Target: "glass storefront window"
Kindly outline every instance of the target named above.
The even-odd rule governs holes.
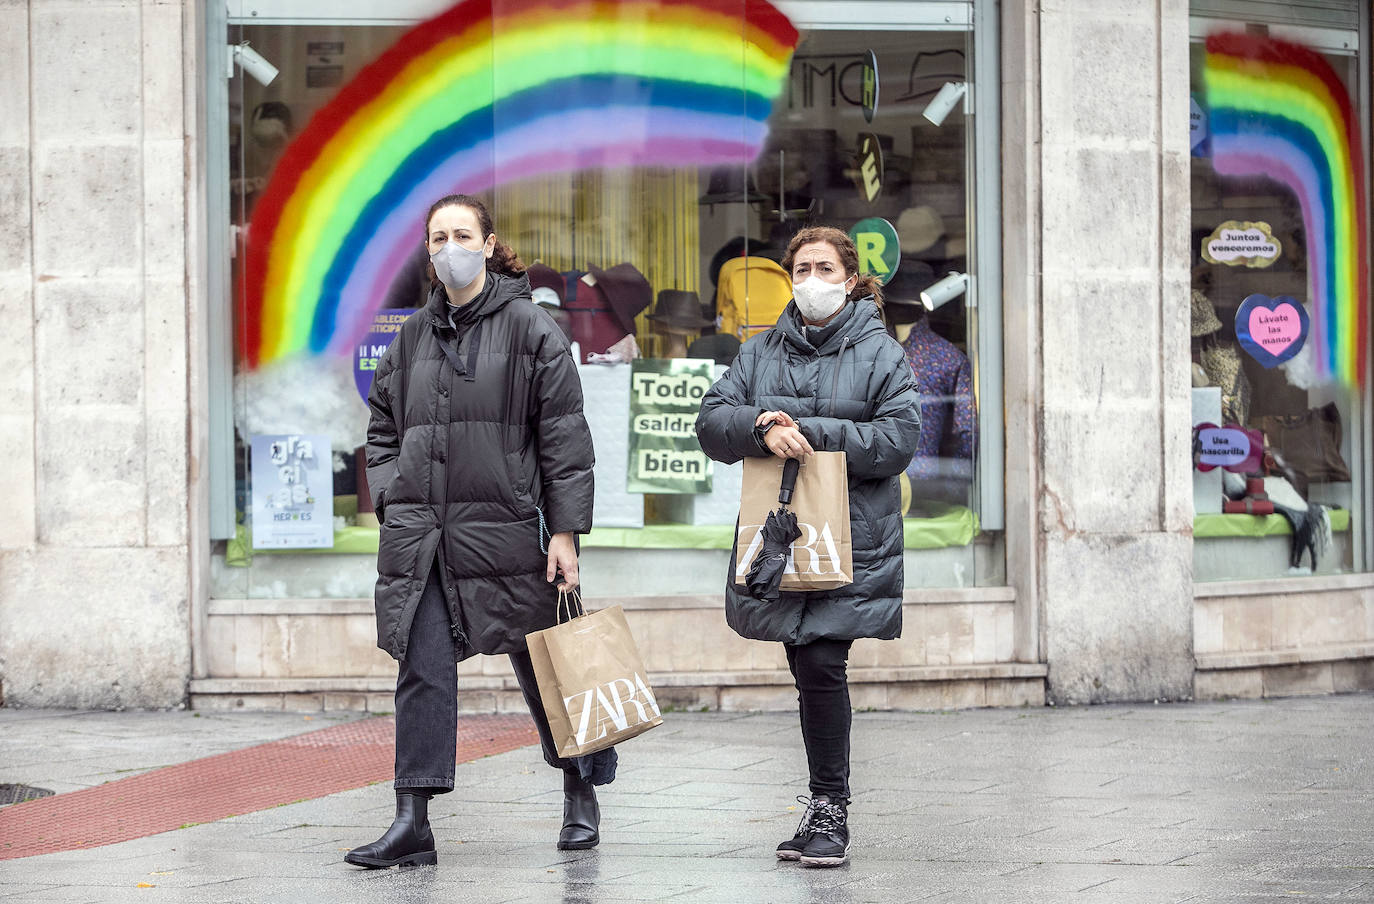
[[[537,270],[542,302],[575,342],[598,458],[595,528],[583,547],[616,555],[657,555],[680,580],[659,588],[628,575],[606,594],[717,592],[723,566],[679,558],[705,550],[725,561],[738,508],[740,468],[714,465],[710,493],[632,491],[630,361],[697,360],[714,377],[729,365],[739,342],[771,325],[790,296],[790,281],[778,264],[792,235],[807,225],[834,225],[855,235],[866,268],[886,278],[885,324],[905,349],[922,390],[928,429],[903,482],[909,586],[974,586],[1006,583],[1001,536],[980,524],[980,425],[997,418],[994,443],[1000,445],[1000,402],[979,411],[980,382],[1001,377],[984,373],[978,322],[972,98],[974,41],[971,25],[886,22],[872,29],[855,27],[868,5],[843,3],[850,25],[806,27],[804,21],[783,90],[773,105],[761,154],[699,166],[596,166],[503,180],[484,193],[500,237]],[[232,374],[237,534],[216,557],[212,594],[219,597],[366,597],[372,593],[377,535],[361,468],[367,425],[365,352],[294,358],[253,369],[239,363]],[[233,20],[229,43],[247,43],[282,72],[266,87],[237,70],[230,82],[229,130],[236,362],[254,339],[243,307],[245,236],[252,230],[255,204],[289,140],[358,72],[406,31],[405,24],[350,23],[343,12],[337,21],[259,24]],[[415,222],[415,253],[390,282],[365,350],[385,345],[389,322],[422,305],[427,291],[421,222]],[[310,526],[281,532],[281,546],[263,549],[261,501],[253,482],[312,501]],[[653,135],[625,140],[626,158],[652,158]],[[520,151],[497,143],[489,150],[495,170]],[[934,99],[952,96],[942,116],[922,116]],[[493,84],[519,75],[492,61]],[[865,96],[866,73],[876,73],[877,95]],[[930,289],[932,311],[920,298]],[[308,547],[323,536],[328,548]]]
[[[1340,157],[1340,147],[1306,146],[1301,138],[1280,152],[1274,136],[1302,120],[1300,95],[1315,89],[1307,73],[1324,64],[1335,77],[1334,96],[1344,95],[1352,106],[1354,130],[1367,150],[1367,98],[1362,95],[1360,32],[1198,18],[1194,20],[1191,58],[1192,112],[1191,329],[1194,438],[1195,576],[1199,582],[1366,570],[1369,397],[1336,360],[1326,374],[1317,360],[1325,336],[1366,344],[1354,320],[1340,321],[1314,292],[1328,277],[1323,262],[1332,254],[1363,261],[1367,250],[1354,247],[1339,252],[1337,213],[1304,183],[1298,154],[1319,169]],[[1259,63],[1230,64],[1252,56],[1275,40],[1300,49],[1281,69],[1265,70],[1263,88],[1245,80]],[[1234,468],[1202,468],[1243,445],[1253,446],[1255,455]],[[1245,43],[1233,47],[1213,42],[1210,62],[1207,38],[1216,35],[1239,35]],[[1368,297],[1355,299],[1367,311]]]

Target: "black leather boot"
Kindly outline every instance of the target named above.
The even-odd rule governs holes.
[[[594,848],[599,842],[599,807],[593,785],[581,779],[579,774],[572,772],[564,772],[564,822],[557,844],[558,850],[580,850]]]
[[[344,858],[347,863],[373,869],[438,864],[434,838],[427,819],[427,805],[429,798],[428,794],[396,791],[396,816],[391,826],[381,838],[375,842],[349,851]]]
[[[818,798],[813,800],[814,808],[811,825],[811,836],[801,851],[800,861],[804,866],[821,867],[832,867],[841,865],[846,861],[850,847],[850,835],[847,823],[847,802]]]

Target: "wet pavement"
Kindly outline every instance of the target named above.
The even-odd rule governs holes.
[[[806,771],[795,714],[667,713],[665,725],[623,745],[619,779],[601,792],[603,844],[589,853],[554,850],[562,806],[558,777],[531,746],[458,765],[456,791],[430,804],[440,861],[437,867],[369,872],[342,863],[347,848],[373,840],[389,823],[394,797],[385,782],[92,849],[0,861],[0,904],[15,902],[507,902],[915,902],[1123,902],[1332,900],[1374,902],[1374,694],[1229,703],[856,714],[853,741],[852,860],[828,871],[775,861],[772,848],[794,831]],[[0,709],[0,782],[26,782],[64,792],[179,762],[337,725],[340,716],[287,714],[77,713]]]

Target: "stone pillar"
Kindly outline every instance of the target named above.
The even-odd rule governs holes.
[[[188,464],[185,116],[181,3],[93,0],[79,4],[19,3],[0,8],[0,148],[0,296],[11,363],[0,369],[6,403],[0,430],[6,477],[6,516],[0,526],[0,677],[7,702],[46,706],[117,707],[177,706],[184,701],[189,673],[187,504]]]
[[[1010,212],[1018,202],[1039,209],[1039,227],[1007,221],[1008,307],[1022,303],[1011,291],[1024,292],[1024,310],[1008,318],[1009,382],[1017,379],[1016,344],[1039,350],[1019,354],[1025,386],[1009,392],[1009,423],[1023,423],[1027,436],[1008,431],[1009,445],[1025,443],[1024,468],[1008,471],[1009,493],[1025,501],[1023,519],[1035,531],[1021,558],[1032,578],[1019,591],[1035,595],[1039,656],[1049,663],[1048,698],[1061,703],[1178,699],[1191,695],[1193,671],[1188,302],[1189,166],[1187,131],[1188,87],[1188,5],[1180,0],[1042,0],[1037,13],[1031,4],[1008,5],[1006,21],[1008,41],[1006,165]],[[1030,341],[1010,333],[1018,321]]]

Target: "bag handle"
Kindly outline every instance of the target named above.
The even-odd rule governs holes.
[[[574,587],[569,589],[560,588],[556,614],[556,622],[561,625],[564,621],[563,614],[567,613],[567,622],[586,615],[578,588]]]

